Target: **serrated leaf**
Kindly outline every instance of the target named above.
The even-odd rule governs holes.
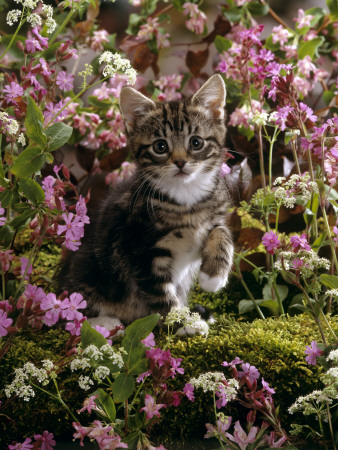
[[[98,397],[95,401],[95,402],[99,407],[103,409],[107,416],[110,420],[110,422],[114,422],[116,418],[116,410],[114,402],[110,395],[101,388],[100,388],[95,391],[93,395],[97,395]]]
[[[31,176],[32,174],[39,171],[42,167],[46,161],[46,156],[42,152],[41,147],[35,147],[29,147],[19,154],[17,158],[12,166],[12,173],[16,176],[20,178],[27,177]]]
[[[41,187],[37,182],[30,178],[22,178],[19,182],[19,188],[23,193],[26,197],[29,200],[35,205],[36,205],[43,202],[45,198],[45,194],[42,188]]]
[[[323,274],[319,276],[319,278],[320,282],[327,287],[328,287],[331,289],[338,289],[338,276],[335,275]]]
[[[118,375],[115,380],[112,386],[112,390],[113,396],[115,402],[123,402],[131,396],[134,391],[135,387],[135,381],[133,376],[124,372]]]
[[[305,58],[305,56],[310,56],[310,58],[318,57],[319,56],[318,52],[318,48],[325,42],[325,38],[323,36],[319,36],[319,37],[313,39],[302,43],[298,51],[299,60]]]
[[[84,321],[82,325],[81,332],[81,339],[82,347],[85,348],[89,346],[90,345],[94,345],[99,348],[106,344],[107,344],[107,340],[103,337],[103,335],[93,328],[88,321]]]
[[[43,130],[43,124],[44,118],[42,112],[35,102],[29,94],[27,97],[28,104],[27,105],[27,110],[25,122],[26,132],[27,136],[38,144],[43,148],[47,142],[47,138]]]
[[[134,348],[138,347],[143,344],[141,344],[141,340],[148,336],[152,331],[157,324],[160,318],[160,314],[154,314],[144,318],[138,319],[128,326],[125,330],[125,335],[122,342],[122,345],[127,352],[128,353]]]
[[[54,151],[58,149],[63,145],[67,143],[71,136],[73,131],[72,127],[61,122],[57,122],[52,125],[45,130],[45,133],[48,139],[48,149],[50,152]]]

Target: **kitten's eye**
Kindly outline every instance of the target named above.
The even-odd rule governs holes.
[[[157,140],[153,145],[153,147],[154,151],[158,154],[163,154],[167,152],[168,150],[168,145],[166,141],[164,140]]]
[[[204,145],[204,140],[201,138],[197,136],[192,136],[190,139],[189,143],[191,148],[194,150],[201,150]]]

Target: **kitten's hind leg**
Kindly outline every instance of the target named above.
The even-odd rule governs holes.
[[[122,322],[116,317],[112,316],[100,316],[96,317],[88,318],[88,321],[94,329],[97,325],[105,328],[110,331],[115,329],[118,326],[123,326]],[[124,334],[124,330],[120,330],[113,336],[116,337],[120,336]]]

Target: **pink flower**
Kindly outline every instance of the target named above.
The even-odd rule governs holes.
[[[252,366],[248,363],[244,363],[240,365],[243,370],[238,372],[238,376],[241,380],[242,377],[245,377],[252,383],[259,378],[260,374],[260,373],[256,367],[254,366]]]
[[[14,98],[20,97],[22,96],[24,91],[22,87],[17,83],[13,81],[13,82],[10,83],[10,85],[5,85],[3,89],[3,93],[5,94],[5,99],[9,102],[10,102],[16,99]]]
[[[91,413],[92,409],[97,409],[97,406],[95,402],[95,399],[98,398],[98,395],[94,395],[90,397],[85,399],[83,403],[83,408],[82,408],[76,412],[81,413],[85,411],[85,410],[89,413]]]
[[[68,91],[72,89],[73,89],[74,75],[72,74],[67,74],[67,72],[65,71],[60,71],[57,76],[56,81],[57,86],[61,89],[59,90]]]
[[[8,446],[8,450],[29,450],[33,448],[33,445],[29,443],[33,442],[32,441],[30,438],[26,438],[24,442],[22,443],[18,443],[14,445],[10,445]]]
[[[33,268],[31,264],[28,259],[24,257],[20,257],[21,267],[20,269],[22,278],[26,271],[25,281],[29,279],[29,276],[32,272]],[[27,267],[27,265],[28,266],[28,270]],[[29,264],[29,267],[28,265]]]
[[[83,237],[84,233],[84,225],[80,218],[72,213],[63,213],[62,216],[66,224],[64,225],[58,225],[57,234],[60,235],[64,233],[66,238],[72,241],[76,241]]]
[[[154,399],[151,395],[147,394],[145,396],[145,405],[144,407],[140,409],[140,411],[144,411],[146,414],[146,418],[149,420],[153,418],[155,416],[160,417],[160,415],[159,410],[167,405],[163,404],[156,404]]]
[[[9,270],[11,261],[14,259],[13,250],[6,250],[1,252],[0,253],[0,269],[5,272],[6,272]]]
[[[265,246],[269,254],[273,255],[280,244],[280,242],[277,235],[272,231],[268,232],[267,232],[263,235],[262,240],[263,245]]]
[[[183,389],[183,391],[186,396],[189,400],[193,402],[195,400],[194,393],[194,386],[189,383],[186,383]]]
[[[144,381],[144,379],[148,376],[152,375],[152,374],[151,370],[149,370],[145,372],[140,375],[139,376],[136,381],[139,383]]]
[[[317,341],[313,340],[315,341],[312,341],[310,346],[306,346],[304,353],[308,355],[305,359],[308,365],[315,365],[317,364],[317,360],[316,358],[324,354],[324,352],[318,348],[317,343]]]
[[[1,203],[0,201],[0,226],[3,226],[6,222],[7,218],[6,220],[6,217],[1,217],[2,216],[6,215],[5,214],[5,209],[1,207]]]
[[[311,21],[314,17],[315,16],[305,14],[304,10],[300,9],[298,11],[298,17],[293,20],[297,23],[297,28],[300,29],[304,27],[308,27],[311,25]]]
[[[71,335],[79,336],[81,334],[81,330],[82,324],[86,319],[85,315],[84,317],[83,317],[79,320],[75,319],[72,321],[67,323],[65,329],[70,332]]]
[[[181,367],[179,367],[181,363],[182,359],[183,358],[171,358],[171,368],[170,370],[171,374],[171,378],[174,378],[177,373],[182,374],[184,374],[184,369]]]
[[[100,30],[94,31],[92,36],[90,40],[90,46],[94,51],[103,50],[103,46],[102,43],[107,42],[109,42],[109,33],[104,29]]]
[[[263,377],[262,376],[262,380],[263,390],[264,390],[270,394],[274,394],[275,392],[276,391],[272,388],[270,388],[269,384],[266,382],[265,381]]]
[[[42,37],[39,33],[38,29],[37,28],[33,28],[32,33],[34,34],[41,44],[43,48],[48,48],[48,38]]]
[[[46,296],[43,300],[40,305],[41,310],[47,310],[43,318],[46,325],[51,326],[58,322],[59,318],[60,318],[61,308],[61,300],[57,299],[55,294],[54,293],[50,293],[46,295]]]
[[[207,19],[207,16],[201,11],[199,9],[197,4],[187,2],[183,4],[183,15],[188,15],[189,19],[186,23],[186,27],[197,34],[199,34],[203,33],[204,27],[206,23]]]
[[[171,359],[170,351],[163,351],[162,349],[158,348],[154,348],[146,351],[146,357],[151,360],[152,360],[153,363],[159,367],[163,365]]]
[[[301,236],[295,235],[297,236],[291,236],[290,241],[291,244],[294,251],[299,251],[297,250],[303,249],[307,251],[311,251],[311,247],[309,245],[307,241],[306,235],[304,232]]]
[[[237,444],[241,450],[245,450],[246,449],[248,444],[250,444],[254,442],[257,434],[258,429],[257,427],[253,427],[251,428],[249,433],[247,435],[245,432],[242,428],[239,421],[236,421],[234,429],[234,434],[232,435],[228,433],[226,433],[226,437]]]
[[[54,439],[54,435],[46,430],[45,430],[42,435],[35,435],[34,438],[37,441],[41,441],[39,442],[41,446],[40,449],[43,450],[52,450],[53,446],[57,445]]]
[[[278,26],[273,27],[272,32],[272,42],[274,43],[278,43],[281,45],[286,44],[289,38],[289,33],[287,29],[286,29],[281,25],[280,25]]]
[[[236,356],[234,360],[229,363],[228,364],[225,360],[222,364],[222,366],[227,367],[229,366],[233,368],[234,367],[238,364],[243,363],[243,359],[242,361],[239,357]]]
[[[223,72],[221,73],[226,73],[228,69],[228,65],[225,60],[222,60],[218,65],[216,69],[218,71]]]
[[[70,321],[76,319],[79,321],[83,317],[82,313],[77,310],[80,309],[84,309],[87,305],[87,301],[83,300],[83,296],[79,293],[72,293],[69,298],[65,298],[62,302],[60,306],[62,311],[61,312],[62,318]]]
[[[338,227],[334,226],[333,229],[333,231],[336,236],[334,237],[334,241],[335,241],[337,245],[338,243]]]
[[[154,334],[151,332],[145,339],[141,341],[145,347],[147,347],[151,348],[155,347],[156,343],[155,344]]]
[[[26,50],[31,53],[34,53],[38,51],[42,51],[43,49],[38,39],[34,39],[27,39],[25,42],[26,46]]]
[[[1,309],[0,312],[0,337],[6,336],[8,333],[8,332],[7,328],[12,324],[13,320],[13,319],[7,317],[7,313]]]
[[[227,417],[226,420],[220,420],[222,419],[217,420],[216,424],[216,428],[215,426],[210,424],[206,424],[207,432],[205,436],[203,437],[208,438],[215,437],[215,434],[220,435],[225,435],[225,432],[230,428],[232,421],[232,417]]]

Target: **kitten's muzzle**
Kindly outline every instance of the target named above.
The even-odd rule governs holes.
[[[179,169],[182,169],[185,165],[187,161],[183,159],[178,159],[180,160],[175,160],[174,163]]]

